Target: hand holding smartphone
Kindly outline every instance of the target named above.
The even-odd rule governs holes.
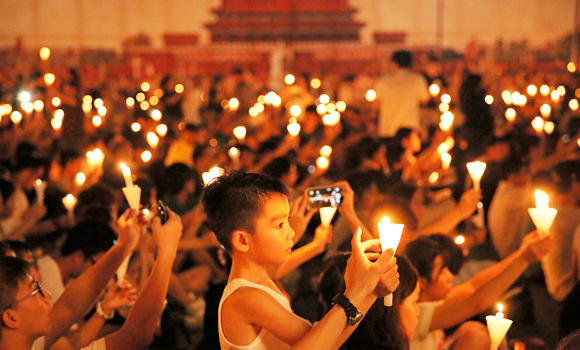
[[[307,205],[308,209],[316,209],[324,207],[338,207],[342,203],[343,197],[341,188],[337,186],[324,186],[320,187],[313,187],[305,189],[305,195],[307,199]]]

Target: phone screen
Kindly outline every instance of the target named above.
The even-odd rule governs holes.
[[[337,186],[332,186],[330,187],[322,187],[310,188],[306,189],[306,194],[308,198],[308,207],[310,208],[333,207],[339,207],[342,201],[342,197],[341,188]]]

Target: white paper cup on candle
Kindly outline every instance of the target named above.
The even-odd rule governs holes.
[[[320,216],[322,225],[326,227],[330,226],[330,225],[335,214],[337,210],[337,207],[323,207],[319,209]]]
[[[391,223],[389,218],[385,216],[381,220],[378,224],[379,237],[381,246],[383,252],[388,249],[393,249],[394,253],[395,253],[401,238],[404,226],[403,224],[395,224]],[[390,294],[384,297],[384,306],[392,306],[393,300],[393,296],[394,295]]]
[[[548,195],[544,192],[540,190],[535,190],[536,208],[528,208],[529,214],[532,220],[539,232],[541,236],[547,235],[557,214],[557,210],[549,207],[549,199]]]
[[[140,199],[141,191],[140,187],[136,185],[133,185],[129,187],[125,187],[122,189],[126,199],[129,204],[130,208],[137,210],[139,210],[140,203]]]
[[[488,330],[490,335],[491,345],[490,349],[493,350],[499,349],[498,348],[506,334],[514,321],[504,318],[502,311],[502,305],[498,303],[499,312],[495,315],[490,315],[486,316],[486,322]]]

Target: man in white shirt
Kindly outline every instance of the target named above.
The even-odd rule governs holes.
[[[392,59],[396,67],[395,71],[382,77],[378,82],[376,87],[377,97],[380,102],[380,115],[379,115],[377,132],[379,137],[392,137],[400,127],[407,127],[419,130],[421,129],[420,116],[420,104],[428,101],[429,97],[427,85],[425,78],[419,74],[411,71],[413,59],[412,52],[402,50],[394,52]]]

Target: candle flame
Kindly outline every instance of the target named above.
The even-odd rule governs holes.
[[[119,165],[124,176],[125,175],[130,175],[131,173],[131,171],[129,167],[123,162],[122,161]]]
[[[549,199],[548,195],[544,192],[540,190],[536,190],[535,192],[536,208],[549,208]]]
[[[497,304],[498,311],[499,313],[503,313],[503,305],[500,303]]]
[[[390,218],[387,216],[383,216],[381,219],[381,223],[391,223]]]

